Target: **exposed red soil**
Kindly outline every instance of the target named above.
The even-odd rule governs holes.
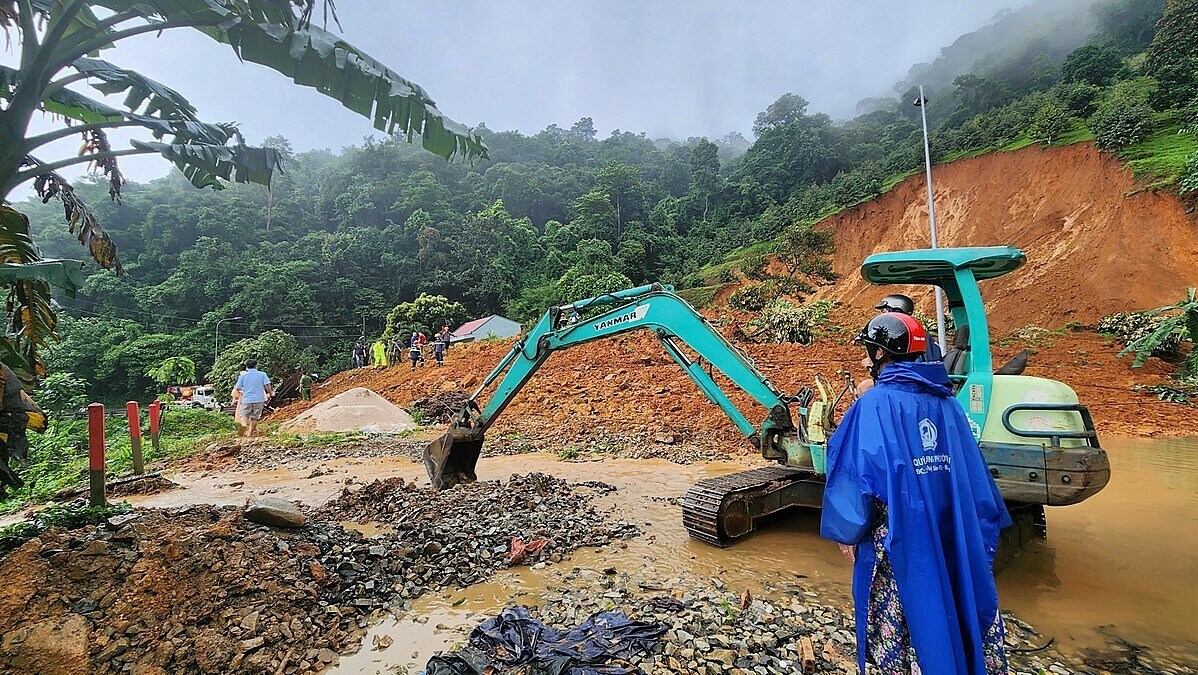
[[[1014,273],[983,283],[997,365],[1024,346],[1004,339],[1012,330],[1032,325],[1058,329],[1071,321],[1091,325],[1106,314],[1174,303],[1198,278],[1198,229],[1176,197],[1160,191],[1141,191],[1128,171],[1087,143],[1063,148],[1029,148],[954,162],[934,169],[940,245],[1014,245],[1028,253],[1029,264]],[[720,409],[706,399],[648,335],[632,335],[567,350],[551,357],[495,424],[491,437],[518,434],[552,442],[602,444],[611,439],[691,439],[729,451],[749,447]],[[844,327],[813,346],[740,344],[784,393],[812,383],[815,374],[837,383],[836,370],[849,367],[861,378],[860,353],[844,343],[868,317],[882,290],[863,281],[857,269],[864,258],[878,252],[928,246],[926,185],[922,174],[903,181],[886,195],[823,221],[837,233],[834,267],[841,280],[814,295],[842,302],[833,319]],[[1070,332],[1037,346],[1026,373],[1060,380],[1075,388],[1105,435],[1198,435],[1198,418],[1193,408],[1165,403],[1131,387],[1163,383],[1172,367],[1154,359],[1140,369],[1131,369],[1130,358],[1116,359],[1117,346],[1093,332]],[[510,347],[510,343],[463,345],[451,350],[445,369],[426,367],[414,373],[402,366],[388,370],[369,368],[340,374],[314,392],[316,403],[357,385],[371,388],[401,406],[445,388],[474,389]],[[739,284],[725,284],[712,305],[732,324],[749,316],[721,307]],[[731,398],[752,421],[762,420],[766,411],[735,389]],[[908,290],[930,315],[932,295],[923,288]],[[276,420],[291,418],[310,405],[297,403],[273,415]],[[730,326],[723,331],[734,341],[742,337]]]
[[[1010,153],[995,153],[933,167],[939,245],[944,246],[1014,245],[1027,253],[1029,264],[1012,274],[982,284],[988,313],[996,334],[1029,325],[1058,328],[1073,320],[1091,325],[1107,314],[1162,306],[1177,302],[1198,279],[1198,227],[1175,196],[1163,191],[1143,189],[1117,160],[1086,143],[1060,148],[1029,147]],[[905,180],[883,196],[827,219],[820,225],[836,231],[834,269],[842,279],[815,295],[854,304],[872,305],[880,293],[858,274],[860,262],[871,253],[929,247],[926,181],[922,173]],[[911,290],[926,312],[932,310],[931,294],[924,287]]]
[[[675,436],[680,440],[693,438],[730,452],[748,451],[748,445],[720,408],[708,401],[650,335],[636,334],[556,352],[511,403],[488,434],[493,438],[514,434],[551,441],[597,445],[622,435]],[[1131,386],[1163,383],[1172,367],[1153,358],[1143,368],[1131,369],[1131,358],[1117,359],[1118,346],[1094,332],[1068,332],[1034,348],[1027,374],[1053,378],[1071,385],[1090,408],[1101,434],[1156,436],[1198,435],[1198,416],[1191,407],[1161,402],[1148,393],[1132,391]],[[295,402],[271,416],[273,422],[291,418],[307,408],[352,387],[369,387],[401,407],[439,390],[457,388],[474,389],[512,346],[510,342],[460,345],[450,350],[445,368],[427,366],[412,373],[407,366],[366,368],[340,373],[315,389],[312,402]],[[848,368],[862,378],[861,353],[846,340],[847,332],[823,339],[814,346],[740,344],[775,385],[787,394],[813,382],[814,374],[834,383],[841,382],[836,370]],[[720,378],[733,400],[754,424],[764,419],[766,410]],[[1005,346],[995,346],[995,363],[1001,363],[1026,345],[1017,341]]]

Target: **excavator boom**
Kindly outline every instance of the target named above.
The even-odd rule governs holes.
[[[787,400],[749,358],[719,334],[697,311],[665,285],[654,284],[582,300],[571,305],[550,308],[528,335],[522,338],[475,390],[448,432],[428,446],[423,457],[432,485],[439,489],[476,479],[474,471],[486,431],[554,351],[636,330],[651,330],[669,354],[712,402],[718,404],[745,436],[753,440],[766,457],[797,466],[813,466],[808,450],[791,418]],[[713,379],[716,370],[770,411],[760,427],[751,423]],[[566,318],[573,314],[615,305],[610,309],[573,323]],[[494,385],[494,390],[484,406],[478,404],[480,396]],[[683,346],[699,355],[700,361],[689,357]]]

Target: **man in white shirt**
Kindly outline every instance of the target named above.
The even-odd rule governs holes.
[[[258,423],[261,418],[266,401],[273,393],[269,376],[263,372],[257,369],[257,360],[251,359],[246,362],[246,371],[239,376],[234,388],[234,393],[240,396],[242,414],[247,421],[246,435],[250,437],[255,436]]]

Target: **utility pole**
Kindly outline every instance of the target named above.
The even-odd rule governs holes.
[[[924,95],[923,85],[919,86],[919,97],[913,104],[920,108],[922,121],[925,156],[926,177],[930,226],[931,248],[938,248],[937,230],[935,217],[929,142],[926,112],[927,99]],[[945,320],[943,296],[942,289],[938,286],[934,287],[937,318],[937,341],[942,354],[946,353]]]
[[[239,320],[244,317],[239,316],[229,317],[220,319],[216,322],[215,331],[214,365],[219,355],[219,327],[221,322],[228,321]]]

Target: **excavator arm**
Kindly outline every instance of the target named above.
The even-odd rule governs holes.
[[[447,433],[428,446],[423,457],[432,483],[438,489],[476,479],[475,468],[487,430],[554,351],[637,330],[651,330],[671,356],[709,400],[721,407],[735,425],[770,459],[794,465],[811,464],[807,443],[793,422],[786,397],[756,368],[751,359],[730,343],[668,285],[653,284],[586,299],[569,305],[550,308],[529,333],[518,342],[476,389]],[[713,378],[716,370],[770,412],[760,427],[750,422]],[[611,306],[603,312],[575,323],[567,323],[565,316]],[[494,384],[495,388],[485,405],[479,406],[479,397]],[[697,362],[682,349],[684,344],[701,357]]]

